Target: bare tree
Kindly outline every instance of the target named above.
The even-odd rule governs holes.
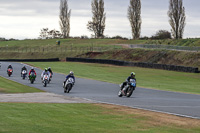
[[[48,38],[55,39],[56,38],[60,38],[61,36],[61,35],[60,31],[58,31],[54,29],[55,30],[50,30],[48,33]]]
[[[42,30],[41,28],[40,37],[42,39],[48,39],[48,35],[49,29],[47,28],[43,28]]]
[[[92,5],[92,15],[93,13],[92,21],[89,21],[87,25],[87,27],[90,31],[94,32],[95,36],[94,34],[95,38],[99,38],[104,37],[105,23],[106,17],[106,13],[104,11],[104,0],[92,0],[91,7]]]
[[[71,9],[69,11],[68,5],[68,1],[66,0],[60,0],[60,16],[59,14],[60,22],[59,21],[60,25],[61,32],[63,36],[63,38],[65,38],[69,37],[70,29],[70,23]]]
[[[132,30],[132,33],[133,39],[138,39],[140,37],[141,29],[141,22],[142,24],[141,15],[141,0],[130,0],[130,6],[128,8],[128,18],[130,22]]]
[[[183,34],[186,23],[185,22],[186,18],[185,13],[185,7],[184,9],[182,0],[170,0],[169,3],[169,12],[168,10],[169,22],[170,23],[172,30],[171,28],[172,35],[175,39],[179,39],[183,37]]]
[[[42,30],[41,28],[40,37],[38,38],[45,39],[50,39],[61,38],[62,34],[61,35],[60,31],[58,31],[54,29],[55,30],[50,30],[47,28],[43,28]]]

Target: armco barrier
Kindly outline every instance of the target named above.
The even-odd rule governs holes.
[[[56,61],[60,61],[59,58],[52,58],[50,59],[0,59],[0,61],[3,61],[8,62],[6,61],[11,62],[49,62]]]
[[[178,66],[174,65],[158,64],[151,63],[139,62],[130,62],[115,60],[98,59],[82,58],[71,58],[68,57],[67,56],[66,61],[77,62],[81,62],[94,63],[109,64],[123,66],[131,66],[140,67],[149,68],[160,69],[174,71],[186,72],[195,73],[199,73],[199,72],[198,68],[192,67]]]

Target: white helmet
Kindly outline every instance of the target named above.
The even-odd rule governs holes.
[[[74,74],[73,71],[70,71],[70,75],[73,75]]]

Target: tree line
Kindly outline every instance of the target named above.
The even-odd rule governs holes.
[[[169,23],[171,27],[171,33],[165,30],[161,30],[157,32],[155,36],[151,37],[156,39],[158,37],[164,38],[167,37],[167,38],[171,38],[171,36],[176,39],[180,39],[183,37],[184,29],[186,24],[186,20],[185,9],[183,5],[183,1],[181,0],[169,0],[169,9],[167,13],[169,18]],[[54,30],[50,30],[46,28],[41,29],[40,36],[40,38],[69,38],[70,32],[70,25],[71,9],[69,9],[68,4],[68,0],[60,0],[60,12],[59,17],[60,31]],[[104,0],[93,0],[91,1],[92,13],[92,20],[88,21],[87,28],[90,31],[94,33],[93,36],[95,38],[104,38],[104,32],[106,25],[105,26],[106,19],[106,15],[104,5]],[[128,6],[127,13],[127,17],[130,23],[132,34],[132,38],[135,39],[139,39],[141,35],[141,27],[142,23],[141,12],[141,4],[142,6],[141,0],[130,0],[130,5]]]

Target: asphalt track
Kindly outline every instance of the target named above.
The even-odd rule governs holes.
[[[138,108],[148,110],[159,112],[162,112],[166,113],[180,116],[200,119],[200,95],[187,94],[181,93],[163,91],[141,88],[137,87],[133,94],[130,98],[123,97],[121,98],[117,96],[119,89],[119,85],[115,84],[98,81],[80,78],[76,78],[76,82],[75,85],[69,94],[64,93],[64,89],[62,88],[62,84],[64,80],[66,75],[54,73],[53,78],[51,83],[46,86],[48,87],[43,87],[40,77],[42,70],[35,68],[36,72],[37,72],[37,76],[36,80],[34,84],[30,84],[29,80],[23,80],[20,76],[20,72],[23,64],[19,63],[0,62],[1,64],[0,72],[0,76],[5,77],[11,80],[33,87],[49,92],[58,94],[66,96],[75,97],[93,100],[99,102],[126,106],[134,108]],[[12,64],[14,71],[12,76],[8,78],[7,71],[7,65]],[[29,66],[26,67],[30,70]]]

